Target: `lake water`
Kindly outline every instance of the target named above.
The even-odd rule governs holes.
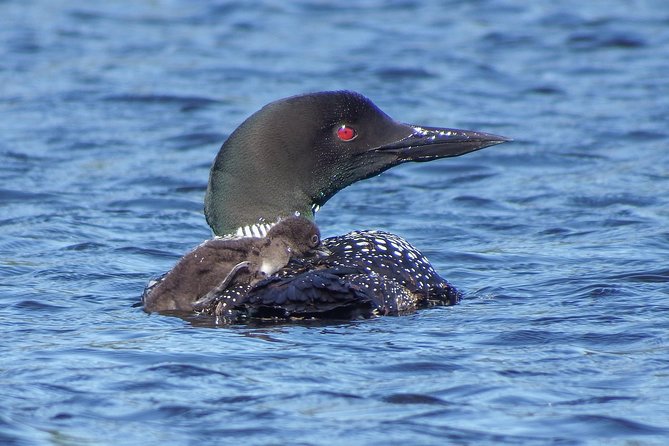
[[[551,444],[665,445],[669,440],[669,6],[664,0],[522,2],[509,0],[447,1],[365,0],[347,5],[323,1],[247,2],[165,0],[112,2],[3,0],[0,11],[0,445],[235,444],[262,445],[338,445]],[[213,327],[178,318],[145,314],[134,305],[148,279],[170,268],[181,255],[210,235],[201,210],[209,168],[222,141],[242,120],[268,102],[301,92],[350,88],[365,94],[395,119],[411,123],[476,129],[513,137],[515,141],[455,159],[402,166],[341,191],[320,211],[317,221],[325,237],[357,229],[382,229],[400,234],[425,253],[442,275],[466,294],[460,306],[423,310],[413,315],[343,323]]]

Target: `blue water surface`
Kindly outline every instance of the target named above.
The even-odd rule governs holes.
[[[232,2],[172,0],[93,2],[70,0],[2,0],[0,8],[0,445],[234,444],[263,445],[345,445],[548,444],[669,445],[669,5],[665,0],[555,1],[476,0],[472,1],[367,0],[345,3],[313,0]],[[467,295],[461,305],[424,310],[409,316],[326,324],[212,327],[194,320],[147,314],[133,307],[148,279],[170,268],[183,253],[211,235],[201,212],[209,167],[222,141],[242,120],[267,102],[301,92],[351,88],[368,96],[390,115],[404,122],[475,129],[510,136],[516,141],[457,158],[399,167],[342,191],[323,208],[316,219],[326,237],[357,229],[381,229],[400,234],[425,253],[439,272]]]

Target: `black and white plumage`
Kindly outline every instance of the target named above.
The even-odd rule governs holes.
[[[233,287],[222,292],[210,307],[201,309],[205,313],[217,315],[225,323],[241,322],[250,318],[295,319],[309,318],[336,319],[368,318],[379,315],[401,315],[411,313],[418,309],[434,305],[453,305],[459,301],[461,294],[445,280],[439,276],[426,258],[415,248],[399,236],[381,231],[356,231],[343,235],[323,240],[323,246],[330,251],[330,255],[314,259],[295,259],[273,276],[252,286]]]

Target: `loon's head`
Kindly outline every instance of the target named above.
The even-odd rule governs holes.
[[[283,99],[267,105],[243,122],[223,144],[213,164],[205,198],[205,214],[208,223],[217,235],[228,234],[243,226],[269,222],[298,213],[313,219],[313,210],[322,205],[338,191],[355,182],[378,174],[396,165],[410,161],[426,161],[463,154],[507,141],[505,137],[479,132],[403,124],[392,119],[366,98],[358,93],[347,91],[336,91],[307,94]]]

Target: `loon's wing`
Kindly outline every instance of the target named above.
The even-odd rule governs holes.
[[[437,305],[453,305],[458,303],[462,294],[437,273],[427,258],[418,250],[400,236],[382,231],[355,231],[341,236],[325,239],[322,244],[333,254],[323,259],[331,267],[357,267],[364,277],[350,277],[350,280],[380,290],[374,293],[383,297],[386,308],[391,309],[388,314],[405,314],[421,308]]]
[[[376,314],[378,310],[378,303],[373,295],[365,288],[348,280],[345,274],[356,272],[352,270],[317,269],[307,271],[294,276],[280,277],[274,276],[256,284],[248,293],[242,304],[238,305],[235,309],[242,312],[245,317],[256,318],[308,318],[331,319],[345,319],[368,318]]]

